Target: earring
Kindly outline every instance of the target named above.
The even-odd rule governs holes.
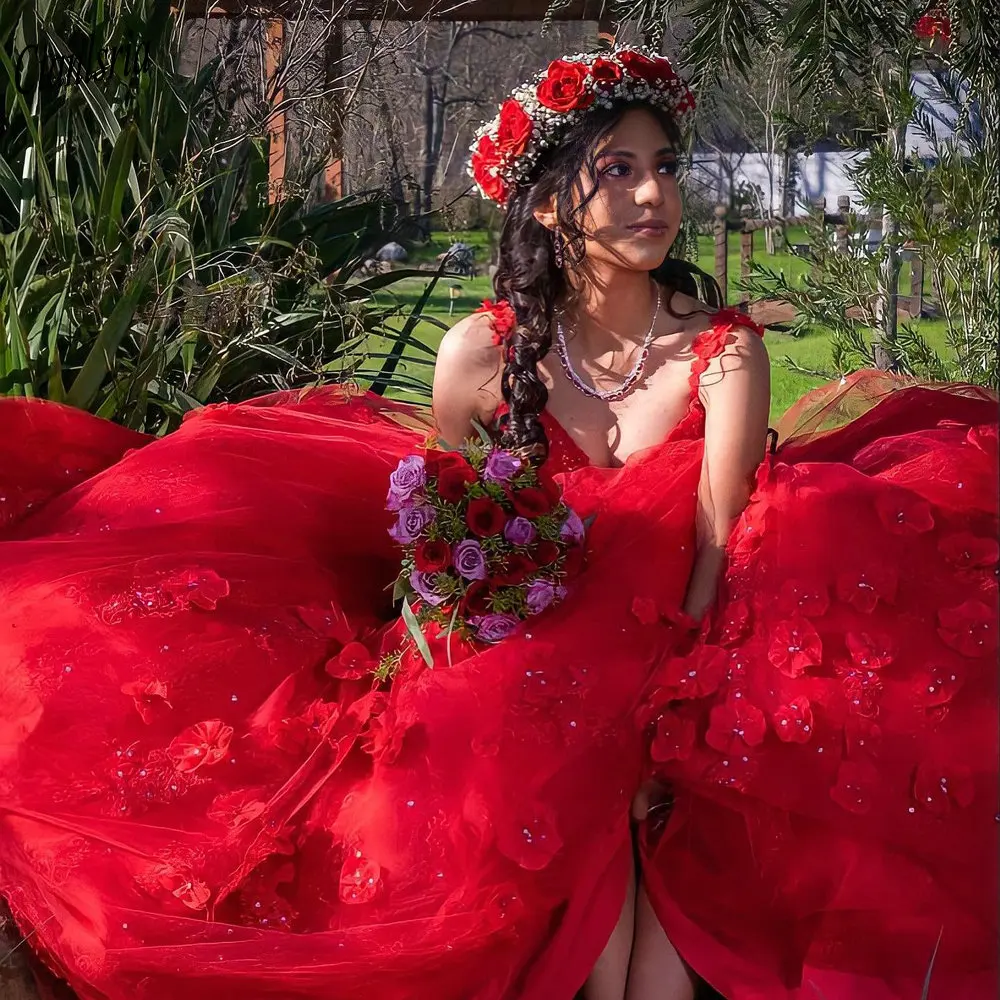
[[[561,231],[555,230],[553,235],[554,257],[556,266],[561,269],[564,265],[564,241]]]

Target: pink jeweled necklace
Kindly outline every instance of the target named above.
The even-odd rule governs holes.
[[[631,393],[642,376],[649,356],[654,331],[661,305],[661,296],[658,290],[655,297],[655,305],[652,319],[636,361],[630,372],[616,389],[601,390],[585,382],[573,367],[569,357],[564,331],[561,321],[557,321],[556,334],[556,344],[558,356],[567,377],[578,390],[585,395],[608,402],[621,400]]]

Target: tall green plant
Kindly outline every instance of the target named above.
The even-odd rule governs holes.
[[[758,268],[756,289],[795,304],[808,316],[826,309],[840,338],[835,344],[839,365],[877,364],[882,367],[947,374],[996,386],[998,249],[995,234],[1000,208],[997,191],[1000,134],[994,29],[980,0],[947,0],[930,11],[928,0],[616,0],[616,13],[651,30],[653,25],[684,19],[690,28],[683,44],[685,59],[697,85],[706,83],[722,70],[747,75],[760,71],[754,58],[776,44],[788,54],[807,129],[816,135],[834,121],[852,124],[843,144],[863,155],[855,180],[867,205],[883,212],[883,244],[876,253],[860,252],[853,261],[830,265],[850,270],[849,281],[819,280],[795,290]],[[937,302],[947,323],[955,358],[935,358],[911,326],[898,327],[896,303],[902,246],[913,245],[934,268]],[[932,163],[906,157],[906,128],[920,112],[910,86],[913,70],[932,69],[950,93],[961,142],[949,146],[936,140]],[[863,286],[870,291],[870,312],[840,320]],[[935,218],[930,208],[936,203],[943,209]],[[818,242],[813,253],[824,253]]]
[[[262,391],[310,383],[349,344],[371,332],[385,333],[389,309],[375,304],[374,295],[401,274],[360,277],[359,267],[386,239],[393,222],[389,206],[377,197],[350,198],[308,209],[298,197],[268,203],[268,141],[250,132],[235,132],[217,84],[218,63],[207,64],[192,80],[179,73],[180,32],[166,5],[155,0],[129,0],[112,6],[96,0],[7,0],[0,8],[0,89],[5,117],[0,134],[0,393],[46,397],[72,404],[142,430],[163,431],[174,425],[184,411],[212,400],[244,398]]]

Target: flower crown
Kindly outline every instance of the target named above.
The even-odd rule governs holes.
[[[609,107],[615,102],[647,103],[671,113],[682,131],[689,126],[695,107],[694,97],[667,58],[641,48],[623,48],[608,52],[579,54],[554,61],[531,82],[518,86],[500,108],[498,116],[478,130],[473,146],[469,172],[484,197],[503,206],[512,187],[527,181],[542,152],[559,141],[566,131],[593,108]]]

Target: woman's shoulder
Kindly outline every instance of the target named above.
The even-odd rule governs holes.
[[[720,380],[710,377],[737,369],[743,369],[764,380],[769,380],[770,363],[764,341],[764,328],[745,312],[733,307],[714,308],[701,300],[678,292],[673,297],[670,308],[683,318],[684,328],[691,338],[690,349],[695,359],[691,375],[699,380],[703,389]]]
[[[514,326],[513,311],[508,303],[485,301],[479,309],[460,320],[447,331],[442,339],[438,353],[438,363],[495,368],[502,355],[501,348]]]
[[[446,437],[455,435],[457,426],[463,435],[469,419],[491,420],[501,398],[500,383],[502,372],[502,340],[492,309],[485,304],[483,308],[460,320],[445,333],[438,349],[434,372],[433,403],[438,423]]]

